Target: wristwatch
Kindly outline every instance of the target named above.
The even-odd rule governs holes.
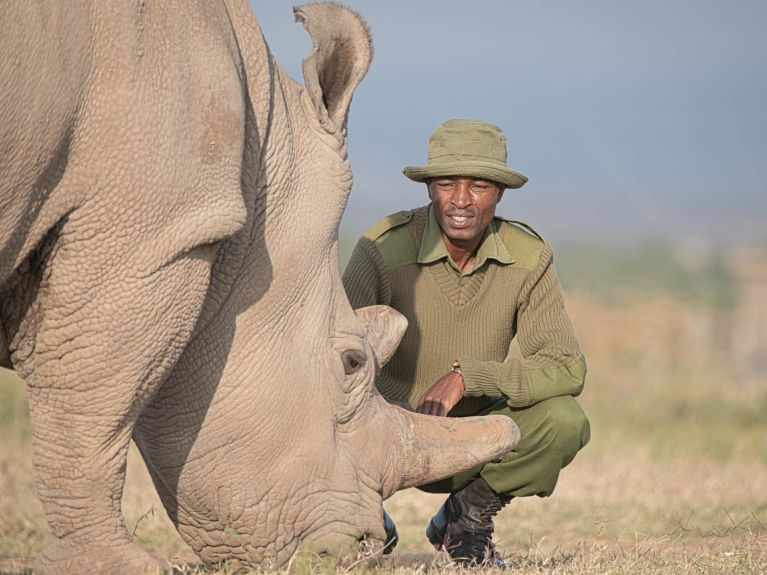
[[[461,365],[459,360],[455,359],[452,363],[452,367],[451,370],[452,372],[462,376]]]

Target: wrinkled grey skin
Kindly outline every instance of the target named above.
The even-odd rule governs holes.
[[[304,62],[304,87],[286,76],[273,60],[245,1],[41,1],[0,3],[0,309],[0,364],[14,368],[27,382],[32,417],[36,486],[52,531],[34,573],[151,573],[164,566],[130,541],[120,510],[128,445],[135,438],[165,506],[182,536],[207,563],[235,557],[247,564],[283,564],[305,547],[318,551],[341,548],[365,537],[379,546],[384,538],[381,501],[398,489],[443,477],[512,449],[519,432],[505,417],[458,421],[412,414],[386,404],[372,386],[375,372],[392,354],[407,324],[402,316],[381,305],[354,313],[345,298],[338,269],[337,230],[352,181],[346,155],[346,118],[353,90],[365,74],[372,54],[368,31],[356,15],[336,5],[310,5],[296,12],[313,39],[313,50]]]

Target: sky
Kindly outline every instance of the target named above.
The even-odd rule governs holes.
[[[478,118],[499,125],[507,135],[510,166],[530,177],[520,190],[508,190],[497,210],[502,215],[529,223],[551,242],[630,243],[653,241],[723,245],[743,243],[767,243],[767,3],[762,0],[651,0],[618,2],[614,0],[473,0],[348,0],[343,3],[362,14],[370,25],[376,50],[369,72],[355,93],[349,116],[349,155],[354,175],[352,194],[341,226],[344,233],[358,234],[386,214],[428,203],[425,185],[411,182],[400,173],[405,165],[425,165],[429,133],[441,122],[451,117]],[[303,82],[300,63],[312,45],[302,26],[293,21],[291,1],[250,2],[277,61],[297,80]]]

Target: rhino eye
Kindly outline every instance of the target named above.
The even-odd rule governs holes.
[[[366,362],[366,358],[365,354],[357,350],[348,350],[342,353],[342,359],[346,375],[352,375],[362,367],[363,367]]]

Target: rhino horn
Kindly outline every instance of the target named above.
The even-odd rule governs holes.
[[[399,480],[393,487],[392,493],[397,490],[430,483],[493,460],[513,449],[521,439],[519,428],[510,418],[503,416],[490,416],[459,418],[436,417],[409,412],[399,407],[391,407],[399,427],[401,442]]]
[[[347,114],[354,90],[367,72],[372,58],[372,42],[368,27],[361,16],[349,9],[334,3],[317,3],[294,8],[295,19],[304,25],[312,40],[313,48],[303,62],[303,72],[306,89],[318,114],[322,126],[331,134],[340,134],[344,132]]]
[[[379,369],[388,362],[396,350],[407,328],[408,322],[404,315],[388,306],[382,305],[375,305],[357,309],[355,312],[358,318],[367,330],[367,337],[375,355]]]

